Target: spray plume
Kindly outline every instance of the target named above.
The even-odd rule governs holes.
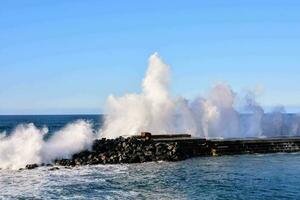
[[[36,164],[46,163],[50,163],[57,159],[64,158],[68,158],[74,154],[82,150],[87,149],[91,146],[93,139],[93,132],[91,123],[81,120],[66,126],[66,127],[55,133],[45,142],[44,137],[48,132],[47,128],[39,129],[32,124],[24,124],[17,126],[15,130],[10,135],[1,137],[0,140],[0,168],[5,169],[18,169],[23,167],[27,164],[38,163]]]
[[[247,106],[250,111],[255,114],[255,117],[250,117],[247,121],[248,129],[244,130],[246,126],[240,122],[240,115],[234,107],[236,100],[236,95],[228,85],[224,83],[217,84],[211,91],[207,98],[199,97],[193,100],[188,100],[182,97],[172,97],[169,90],[170,74],[170,67],[164,63],[157,53],[155,53],[149,57],[149,64],[147,72],[142,84],[142,90],[141,94],[127,94],[122,97],[109,96],[106,109],[107,114],[102,130],[100,131],[101,137],[112,138],[122,135],[136,135],[143,131],[148,131],[154,134],[177,133],[186,132],[199,137],[241,137],[241,130],[249,136],[261,136],[261,132],[260,121],[263,114],[263,109],[258,105],[253,97],[248,96]]]

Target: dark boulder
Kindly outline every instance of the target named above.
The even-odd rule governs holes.
[[[38,167],[39,167],[38,164],[29,164],[25,166],[25,169],[32,170],[30,169],[34,169]]]
[[[50,171],[55,171],[61,169],[58,167],[53,167],[48,170]]]

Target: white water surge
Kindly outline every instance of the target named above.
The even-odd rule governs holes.
[[[193,100],[188,100],[180,96],[174,97],[170,92],[169,86],[170,80],[170,67],[164,63],[157,53],[155,53],[149,57],[149,65],[148,70],[142,84],[142,92],[139,94],[127,94],[121,97],[110,96],[107,101],[106,113],[108,114],[101,132],[101,137],[112,138],[122,135],[136,135],[143,131],[148,131],[154,134],[175,133],[187,133],[201,137],[234,137],[253,136],[260,137],[262,132],[260,124],[264,111],[256,102],[252,93],[247,94],[245,98],[245,107],[252,116],[248,119],[246,123],[241,124],[240,119],[240,115],[234,106],[237,101],[237,96],[227,84],[223,83],[215,85],[212,89],[208,97],[199,97]]]
[[[67,126],[61,130],[53,134],[53,135],[49,140],[45,141],[44,136],[48,132],[47,128],[39,129],[32,124],[26,124],[20,125],[8,136],[0,138],[0,168],[5,169],[18,169],[23,167],[27,164],[31,164],[35,163],[39,164],[44,163],[51,163],[55,159],[64,158],[68,158],[74,154],[91,146],[93,139],[93,132],[91,124],[85,121],[80,120]]]

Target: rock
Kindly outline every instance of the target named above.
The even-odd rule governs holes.
[[[25,166],[25,169],[32,170],[30,169],[34,169],[38,167],[38,164],[29,164]]]
[[[75,165],[81,165],[81,164],[80,160],[75,160]]]
[[[167,147],[168,150],[172,150],[174,147],[174,145],[172,144],[168,144]]]
[[[53,171],[61,169],[58,167],[53,167],[49,169],[49,171]]]
[[[164,142],[156,142],[149,138],[130,137],[128,138],[120,137],[115,139],[99,139],[94,141],[91,150],[85,150],[77,153],[73,155],[71,159],[59,159],[54,161],[55,165],[65,166],[68,168],[75,166],[82,165],[111,164],[124,163],[137,163],[153,161],[174,161],[183,160],[189,157],[180,149],[180,145],[176,142],[172,142],[168,143]],[[37,165],[27,165],[25,169],[32,169],[37,167]],[[54,166],[51,170],[57,170]],[[47,164],[46,166],[52,167],[52,165]]]
[[[142,138],[146,140],[150,140],[151,138],[151,133],[147,132],[142,132],[141,135]]]
[[[100,160],[104,161],[105,160],[107,159],[106,156],[107,155],[101,154],[99,156]]]
[[[90,151],[86,150],[73,155],[71,159],[64,159],[56,160],[54,164],[65,166],[85,165],[106,164],[129,163],[136,163],[154,161],[175,161],[185,159],[186,157],[180,150],[176,142],[172,143],[156,142],[151,139],[151,137],[147,139],[143,138],[131,137],[128,138],[120,137],[115,139],[105,139],[95,140]]]
[[[144,154],[146,156],[151,156],[152,155],[152,151],[145,151]]]
[[[122,145],[123,148],[128,147],[126,142],[123,142]]]

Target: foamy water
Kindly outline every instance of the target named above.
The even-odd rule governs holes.
[[[182,162],[170,163],[166,162],[125,165],[87,166],[70,169],[62,168],[56,171],[49,171],[47,167],[42,167],[35,170],[13,171],[9,170],[0,170],[0,198],[7,199],[124,199],[237,199],[297,199],[300,195],[300,154],[270,154],[268,155],[250,155],[198,158],[187,160]]]

